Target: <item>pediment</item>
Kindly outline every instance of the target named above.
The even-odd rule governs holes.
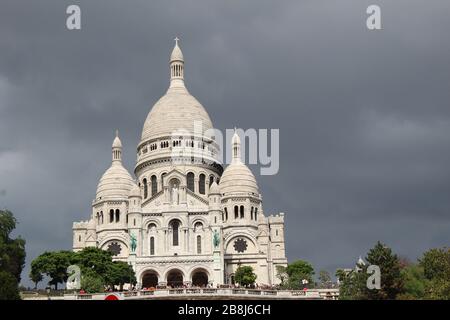
[[[207,210],[209,206],[209,204],[207,200],[203,198],[188,191],[186,201],[187,199],[187,206],[189,211],[192,211],[196,209],[200,209]]]
[[[182,186],[186,186],[186,177],[183,173],[176,169],[174,169],[170,171],[164,176],[164,183],[165,185],[173,179],[175,179],[179,180],[180,184],[180,188]]]

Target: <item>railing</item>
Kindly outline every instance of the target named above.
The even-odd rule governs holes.
[[[302,291],[296,290],[295,291],[291,291],[291,295],[294,296],[304,296],[306,295],[306,291],[300,290]]]
[[[242,298],[254,296],[259,296],[263,299],[271,298],[276,296],[277,299],[330,299],[334,300],[338,299],[339,293],[338,289],[330,289],[324,290],[320,289],[298,290],[281,290],[259,289],[231,288],[178,288],[174,289],[162,289],[135,291],[115,292],[114,293],[119,299],[143,299],[152,297],[159,298],[174,296],[197,296],[201,297],[208,296],[219,296],[223,297],[232,296],[238,296]],[[66,294],[63,299],[72,300],[103,300],[112,293],[106,292],[107,293],[83,294]]]
[[[246,290],[242,289],[232,289],[232,294],[245,294],[246,292]]]
[[[185,293],[184,290],[185,289],[170,289],[169,292],[169,294],[183,294]]]

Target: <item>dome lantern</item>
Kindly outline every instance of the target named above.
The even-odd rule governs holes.
[[[116,136],[113,142],[112,147],[112,159],[113,163],[116,162],[121,162],[122,144],[120,139],[119,136],[118,130],[116,130]]]
[[[241,162],[241,144],[239,135],[237,134],[236,127],[235,130],[234,134],[232,138],[232,145],[233,155],[232,162]]]
[[[177,37],[173,40],[175,40],[175,45],[170,57],[170,88],[184,87],[184,60],[182,52],[178,44],[179,38]]]

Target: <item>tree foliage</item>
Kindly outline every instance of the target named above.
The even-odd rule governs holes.
[[[283,288],[287,287],[288,275],[286,271],[287,267],[286,266],[278,265],[276,267],[276,276],[280,281],[280,286]]]
[[[105,283],[103,278],[96,273],[94,272],[88,272],[84,274],[83,273],[81,280],[81,288],[87,293],[94,293],[103,292],[104,290]]]
[[[108,270],[106,274],[106,283],[112,287],[115,285],[119,285],[121,290],[125,283],[136,284],[136,279],[134,271],[131,265],[125,262],[121,261],[116,261],[108,265]]]
[[[401,271],[404,283],[404,289],[402,294],[401,294],[396,298],[403,300],[411,300],[422,299],[425,297],[427,284],[428,281],[425,276],[423,267],[417,264],[407,264]]]
[[[367,280],[370,275],[367,272],[368,265],[361,264],[356,266],[354,270],[347,272],[340,270],[336,274],[340,280],[340,299],[347,300],[359,300],[364,299],[375,300],[396,299],[398,295],[402,293],[404,289],[404,280],[401,271],[401,266],[399,258],[394,254],[390,248],[378,241],[375,246],[367,252],[366,260],[369,265],[375,265],[380,268],[381,276],[381,289],[369,289],[367,286]]]
[[[25,264],[25,258],[26,254],[25,249],[25,240],[19,237],[15,239],[10,238],[11,233],[16,227],[17,221],[11,212],[7,210],[0,210],[0,285],[0,299],[19,299],[20,297],[18,291],[18,285],[21,279],[21,273]]]
[[[424,297],[428,299],[450,299],[450,248],[439,248],[437,249],[432,249],[424,253],[423,257],[419,261],[419,266],[423,268],[423,272],[424,276],[427,281],[425,284],[425,293]]]
[[[39,274],[44,274],[51,278],[49,282],[50,285],[54,285],[55,289],[57,289],[59,283],[63,283],[67,281],[67,268],[75,262],[75,253],[71,251],[55,251],[53,252],[45,252],[32,261],[31,266],[30,276],[33,276],[33,281],[37,280]]]
[[[254,269],[250,266],[239,266],[236,271],[234,276],[235,282],[239,283],[240,285],[245,286],[253,285],[255,282],[257,277],[253,270]]]
[[[91,290],[98,290],[103,291],[105,285],[113,286],[117,285],[122,287],[126,283],[136,284],[136,279],[134,271],[126,262],[112,261],[112,254],[108,251],[93,247],[88,247],[78,252],[66,251],[45,252],[32,261],[31,266],[30,279],[35,283],[41,281],[43,273],[51,279],[49,283],[57,288],[58,284],[66,282],[68,277],[67,268],[71,265],[76,265],[80,267],[81,275],[81,286],[87,292],[94,292]]]
[[[397,295],[403,292],[403,286],[404,284],[401,269],[400,261],[397,255],[392,252],[391,248],[390,248],[378,241],[374,247],[367,253],[366,261],[371,265],[375,265],[379,266],[381,274],[381,290],[376,289],[368,290],[368,298],[375,300],[396,299]]]
[[[313,266],[308,262],[302,260],[297,260],[287,265],[286,272],[288,276],[288,287],[291,289],[300,289],[302,286],[302,281],[307,280],[309,284],[313,284],[313,275],[315,274]]]

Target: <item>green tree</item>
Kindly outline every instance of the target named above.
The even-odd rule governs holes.
[[[423,268],[424,276],[428,281],[425,290],[425,297],[428,299],[450,299],[450,248],[439,248],[437,249],[432,249],[424,253],[423,257],[419,261],[419,265]]]
[[[364,300],[368,299],[368,290],[366,285],[368,276],[366,272],[367,268],[362,265],[359,271],[353,270],[347,272],[343,270],[339,270],[336,274],[338,277],[340,282],[339,287],[339,300]]]
[[[234,276],[235,282],[236,282],[243,286],[247,286],[251,285],[255,283],[257,277],[253,270],[254,269],[250,266],[239,266],[236,271]]]
[[[21,273],[25,264],[25,240],[19,237],[15,239],[10,238],[10,234],[16,227],[17,221],[11,212],[7,210],[0,210],[0,268],[1,278],[0,282],[2,289],[0,289],[0,299],[19,299],[20,297],[18,291],[18,285],[21,279]]]
[[[20,297],[18,288],[18,284],[17,280],[12,274],[5,271],[0,271],[0,300],[20,300]]]
[[[390,248],[378,241],[374,247],[367,253],[366,261],[371,265],[375,265],[379,266],[381,274],[381,290],[373,289],[368,291],[368,295],[369,299],[379,300],[382,299],[396,299],[397,295],[403,292],[403,278],[401,272],[401,268],[400,261],[397,255],[393,253]]]
[[[54,285],[57,290],[58,284],[66,282],[68,277],[67,268],[71,265],[79,265],[81,273],[81,285],[86,292],[88,287],[90,291],[100,287],[103,292],[105,284],[124,286],[122,285],[131,281],[132,285],[136,283],[136,279],[135,274],[131,266],[124,262],[112,262],[112,254],[108,251],[93,247],[88,247],[78,252],[65,251],[45,252],[32,261],[31,266],[31,270],[29,276],[32,281],[36,283],[42,280],[42,275],[44,274],[50,277],[49,284]],[[86,289],[83,285],[87,285]]]
[[[96,273],[91,271],[89,273],[89,271],[82,274],[81,279],[81,288],[87,293],[93,293],[104,292],[105,286],[105,282],[103,278]]]
[[[35,284],[35,289],[37,289],[37,284],[43,280],[43,277],[40,271],[36,270],[36,267],[34,270],[32,269],[29,274],[29,277],[31,281]]]
[[[404,280],[404,292],[397,297],[397,299],[407,300],[420,299],[425,298],[426,290],[428,285],[428,281],[425,276],[423,268],[419,265],[415,264],[408,264],[401,270],[402,276]]]
[[[288,275],[286,271],[287,267],[286,266],[278,265],[276,267],[276,276],[280,281],[280,285],[282,288],[286,287],[288,278]]]
[[[336,273],[340,280],[340,294],[339,298],[343,300],[358,300],[367,299],[371,300],[390,299],[396,299],[398,295],[403,292],[404,278],[401,272],[401,266],[400,261],[397,255],[393,254],[392,250],[380,242],[377,243],[367,254],[366,260],[369,264],[358,264],[355,269],[348,272],[340,270]],[[368,289],[367,284],[368,277],[371,276],[367,272],[368,265],[373,265],[380,267],[381,279],[381,289]]]
[[[314,269],[311,264],[305,261],[301,260],[297,260],[292,263],[288,264],[287,269],[286,267],[286,272],[288,276],[288,287],[291,289],[298,289],[302,287],[302,281],[307,280],[309,284],[313,284]]]
[[[31,266],[31,270],[30,275],[33,275],[34,279],[36,279],[38,274],[45,274],[51,278],[49,282],[50,285],[54,285],[56,290],[58,288],[58,284],[66,282],[68,276],[66,271],[69,265],[74,264],[76,253],[69,251],[56,251],[54,252],[45,252],[32,261]]]
[[[77,253],[74,260],[74,264],[77,264],[80,268],[82,273],[87,272],[93,271],[100,276],[106,279],[106,275],[112,263],[112,253],[109,251],[94,247],[87,247]]]
[[[106,276],[106,283],[113,287],[116,285],[120,286],[120,290],[123,290],[123,285],[126,283],[136,284],[136,280],[135,273],[131,265],[125,262],[121,261],[115,261],[110,264]]]

